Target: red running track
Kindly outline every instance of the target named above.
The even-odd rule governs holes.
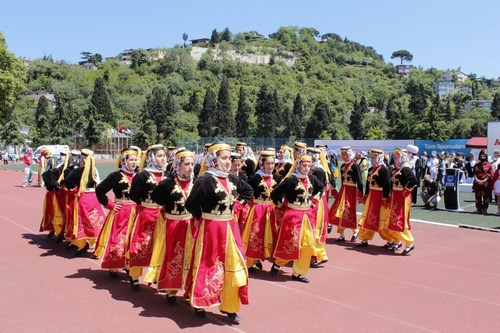
[[[377,237],[368,248],[357,249],[349,241],[339,246],[329,239],[327,249],[330,260],[324,267],[309,270],[308,276],[312,283],[306,284],[290,280],[291,268],[285,267],[277,278],[269,275],[270,263],[264,263],[264,271],[250,276],[250,304],[240,310],[241,324],[233,324],[215,308],[209,310],[206,320],[197,318],[184,300],[179,299],[178,305],[173,307],[166,304],[164,297],[145,285],[140,292],[132,292],[124,274],[117,279],[110,278],[107,272],[100,269],[98,261],[90,257],[74,257],[74,252],[56,244],[38,231],[41,214],[44,188],[20,188],[22,173],[0,169],[0,224],[1,228],[0,265],[0,332],[170,332],[182,330],[208,332],[498,332],[500,328],[500,234],[496,233],[414,222],[413,231],[416,241],[416,250],[406,257],[397,255],[379,247],[384,243]]]

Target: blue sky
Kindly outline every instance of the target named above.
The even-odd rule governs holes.
[[[282,26],[315,27],[321,34],[332,32],[367,46],[371,46],[389,62],[397,63],[397,59],[389,59],[393,51],[405,49],[413,54],[413,65],[425,68],[452,69],[460,68],[466,74],[474,73],[487,78],[500,78],[500,21],[498,17],[500,2],[496,0],[443,0],[396,1],[392,0],[353,0],[307,1],[255,0],[251,1],[227,0],[218,1],[166,0],[88,0],[84,2],[71,0],[0,0],[0,30],[6,39],[9,51],[17,56],[35,59],[49,54],[56,60],[63,59],[71,63],[79,62],[81,51],[99,53],[105,57],[115,56],[125,49],[167,47],[182,43],[182,33],[187,33],[190,38],[209,37],[213,28],[222,31],[226,26],[234,33],[255,30],[267,36]]]

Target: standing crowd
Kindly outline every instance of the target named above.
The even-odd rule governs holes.
[[[263,270],[266,260],[270,263],[270,275],[275,276],[291,264],[291,280],[309,284],[308,271],[329,261],[324,244],[334,225],[338,234],[335,242],[346,242],[346,230],[359,248],[366,247],[377,232],[386,243],[383,247],[394,252],[403,247],[401,254],[406,256],[415,249],[410,222],[410,210],[425,167],[424,181],[436,182],[433,175],[434,162],[421,163],[416,146],[393,150],[389,160],[384,151],[376,148],[357,154],[348,146],[340,149],[341,164],[335,156],[327,156],[327,146],[307,147],[305,143],[295,142],[293,147],[281,146],[277,152],[271,147],[254,156],[252,148],[242,141],[233,148],[225,143],[207,144],[199,155],[184,148],[166,147],[160,144],[150,145],[145,152],[134,146],[122,150],[116,162],[116,170],[100,181],[92,151],[88,149],[74,150],[55,158],[47,148],[41,152],[46,162],[40,178],[46,189],[40,231],[47,231],[58,243],[74,249],[76,255],[82,255],[91,249],[112,278],[126,272],[132,290],[140,291],[142,287],[140,280],[166,294],[166,304],[177,305],[179,294],[187,300],[198,317],[206,317],[205,310],[215,305],[234,322],[239,322],[238,312],[241,304],[248,304],[249,275]],[[30,183],[31,169],[26,167],[23,185]],[[364,205],[360,219],[356,213],[358,204]]]

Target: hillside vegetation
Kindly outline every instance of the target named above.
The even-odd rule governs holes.
[[[83,59],[93,61],[99,70],[90,70],[46,57],[31,62],[24,73],[13,76],[22,77],[23,89],[16,88],[16,100],[3,109],[7,122],[3,124],[2,138],[6,143],[13,142],[11,130],[22,123],[31,127],[31,139],[35,142],[71,144],[74,135],[83,135],[89,146],[103,142],[110,127],[128,128],[134,133],[134,142],[143,147],[155,142],[181,144],[186,138],[211,137],[266,137],[340,139],[391,139],[414,138],[440,140],[486,135],[487,121],[499,120],[500,83],[496,80],[479,78],[472,74],[460,85],[472,89],[472,94],[456,93],[440,100],[434,92],[433,85],[441,79],[446,70],[413,68],[409,77],[398,75],[393,64],[385,61],[374,49],[331,33],[321,34],[313,28],[283,27],[266,38],[254,31],[239,33],[233,36],[227,27],[222,33],[214,32],[207,50],[197,62],[191,56],[191,46],[177,46],[163,50],[163,59],[153,60],[148,50],[133,50],[131,66],[121,63],[119,58],[102,60],[98,54],[82,53]],[[43,97],[36,106],[31,99],[23,98],[29,91],[43,90],[54,94],[57,104],[55,108],[47,107]],[[233,60],[235,54],[246,55],[258,53],[270,55],[270,63],[258,65]],[[465,108],[466,102],[478,99],[494,100],[492,109]],[[284,60],[294,58],[292,66]]]

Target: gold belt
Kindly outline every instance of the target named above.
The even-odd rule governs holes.
[[[135,204],[135,202],[131,200],[127,199],[115,199],[116,204],[117,203],[126,204]]]
[[[264,200],[254,199],[253,202],[256,203],[260,204],[264,204],[268,205],[273,203],[272,202],[271,200]]]
[[[147,208],[161,208],[161,206],[157,204],[153,203],[143,202],[142,201],[140,205]]]
[[[168,219],[173,220],[189,220],[193,217],[192,216],[191,214],[185,214],[177,215],[169,214],[165,213],[165,217]]]
[[[288,203],[288,207],[291,208],[299,210],[308,210],[311,208],[308,204],[307,206],[305,205],[299,205]]]
[[[343,186],[346,186],[357,187],[357,184],[353,183],[351,183],[345,182],[347,183],[342,183]]]
[[[86,193],[95,192],[95,188],[88,188],[83,191],[84,192],[88,192]]]
[[[226,221],[234,219],[234,216],[232,215],[217,215],[203,212],[201,216],[203,218],[209,220]]]
[[[374,188],[370,187],[369,190],[371,191],[372,190],[379,191],[383,191],[383,188],[379,187],[372,187]]]

